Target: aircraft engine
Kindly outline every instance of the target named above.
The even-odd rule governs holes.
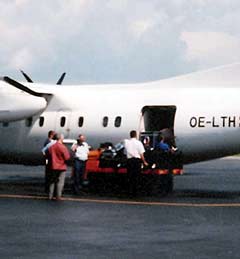
[[[0,122],[7,122],[20,120],[28,118],[41,113],[45,110],[50,100],[51,100],[52,94],[46,93],[37,92],[30,88],[10,78],[5,76],[6,77],[0,77]]]
[[[47,102],[45,98],[33,96],[19,91],[19,92],[9,94],[9,92],[7,95],[0,92],[1,101],[0,104],[0,122],[7,122],[19,120],[31,117],[32,116],[42,112],[47,106]]]

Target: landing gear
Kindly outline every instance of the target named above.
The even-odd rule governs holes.
[[[171,173],[167,173],[169,174],[161,175],[149,175],[145,176],[144,180],[145,180],[144,184],[142,184],[142,190],[146,191],[149,195],[160,196],[165,196],[173,192],[174,183],[173,174]]]
[[[159,193],[165,195],[169,194],[173,192],[174,182],[173,176],[172,172],[169,172],[169,173],[165,175],[161,175],[159,178]]]

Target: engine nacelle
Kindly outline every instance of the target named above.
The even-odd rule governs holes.
[[[42,112],[46,107],[47,106],[47,102],[45,98],[33,96],[23,92],[18,91],[9,93],[4,92],[3,94],[0,90],[0,99],[1,97],[0,106],[0,122],[7,122],[21,120],[35,115]]]

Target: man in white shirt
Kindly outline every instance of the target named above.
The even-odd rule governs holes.
[[[133,129],[130,133],[130,139],[126,140],[125,139],[124,145],[127,157],[127,171],[129,179],[129,188],[130,194],[135,195],[136,195],[137,187],[139,178],[141,171],[141,169],[142,161],[146,167],[148,164],[145,159],[144,156],[145,149],[141,141],[137,140],[137,132]]]
[[[80,188],[82,187],[83,179],[85,173],[86,165],[87,159],[88,161],[89,148],[88,144],[85,141],[85,136],[80,134],[78,140],[76,141],[78,142],[73,144],[71,149],[75,154],[74,158],[74,162],[73,185],[73,190],[74,194],[79,194]]]

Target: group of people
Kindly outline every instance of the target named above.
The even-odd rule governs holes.
[[[71,155],[67,148],[63,143],[64,136],[62,134],[58,134],[51,130],[48,134],[48,138],[45,142],[42,151],[46,159],[45,182],[45,190],[48,194],[50,200],[54,199],[54,194],[57,200],[61,200],[67,166],[66,162],[70,159]],[[124,140],[125,153],[127,157],[127,170],[129,186],[129,193],[135,196],[137,189],[138,181],[142,165],[149,166],[144,156],[145,150],[149,141],[146,141],[145,145],[137,139],[137,131],[131,130],[129,139]],[[79,194],[82,187],[85,174],[86,164],[89,152],[89,146],[85,140],[85,135],[80,134],[76,142],[72,145],[71,150],[74,155],[74,163],[72,176],[73,180],[72,190],[74,194]],[[166,152],[170,152],[172,151],[168,144],[164,142],[162,137],[156,147]]]
[[[63,134],[59,134],[51,130],[48,134],[48,137],[44,143],[44,148],[43,146],[42,153],[44,154],[46,162],[45,173],[45,190],[48,194],[49,200],[53,200],[55,195],[57,200],[61,200],[65,180],[65,176],[67,168],[67,161],[71,159],[71,154],[63,142],[64,138]],[[72,145],[71,149],[74,154],[74,159],[73,182],[73,191],[75,194],[79,194],[86,166],[86,162],[88,158],[89,148],[88,144],[85,141],[85,137],[80,134],[78,140]]]

